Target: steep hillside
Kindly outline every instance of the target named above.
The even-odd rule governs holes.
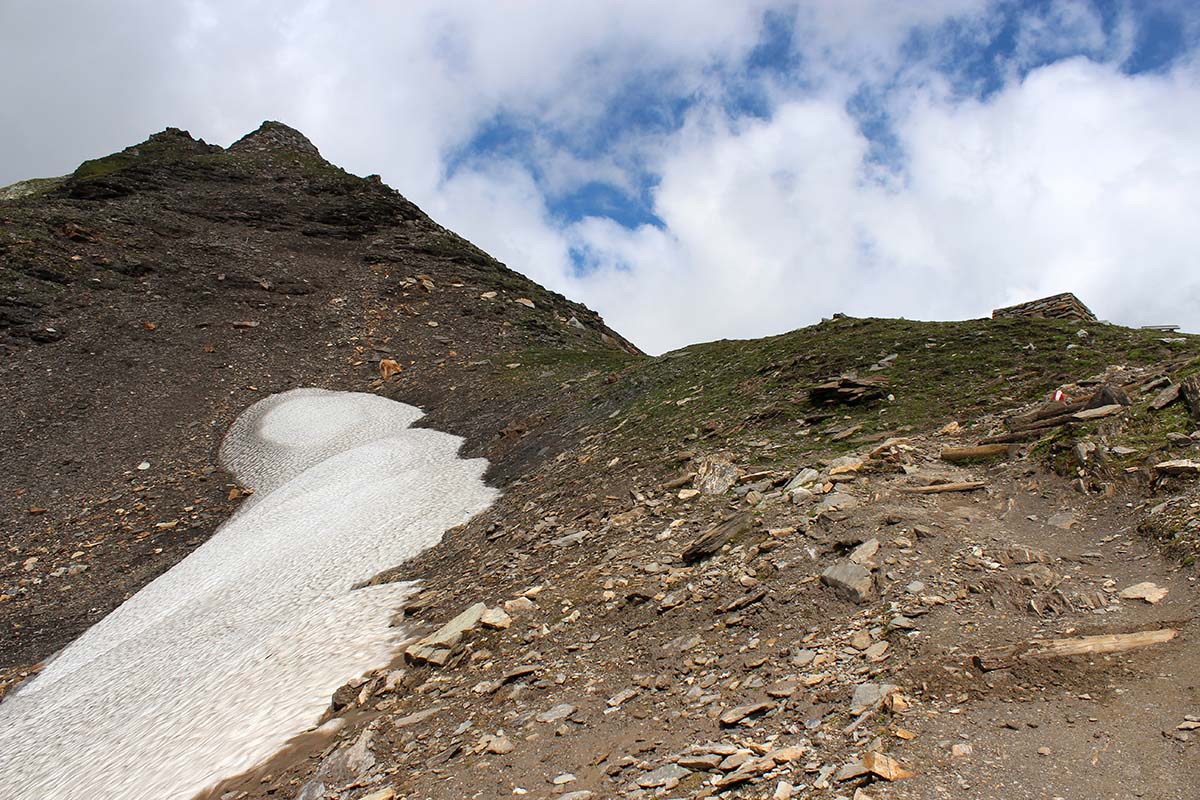
[[[49,655],[208,537],[237,504],[236,491],[215,467],[215,449],[232,418],[259,397],[298,386],[378,391],[419,404],[442,427],[467,437],[469,454],[487,456],[501,485],[559,445],[554,433],[572,396],[586,397],[588,384],[638,353],[589,310],[535,285],[440,226],[376,178],[357,178],[327,163],[300,133],[277,123],[268,123],[224,151],[171,128],[117,154],[82,164],[70,178],[0,205],[0,383],[5,413],[0,416],[0,470],[6,477],[0,521],[6,556],[0,564],[0,668],[31,664]],[[536,367],[513,364],[529,349],[588,357],[594,376],[583,372],[573,393],[531,378],[519,395],[508,390],[514,375]],[[517,437],[534,420],[541,436]],[[386,381],[379,365],[395,361]]]

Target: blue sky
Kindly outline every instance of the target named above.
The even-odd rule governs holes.
[[[80,161],[124,146],[170,124],[225,145],[269,117],[304,130],[331,160],[361,174],[376,172],[442,222],[537,280],[591,305],[644,348],[656,352],[703,339],[764,335],[798,327],[834,313],[963,319],[1038,294],[1073,289],[1103,317],[1128,324],[1177,323],[1200,330],[1200,273],[1191,262],[1200,242],[1193,220],[1200,211],[1200,71],[1196,57],[1200,12],[1183,1],[1041,0],[1037,2],[833,0],[673,3],[653,0],[369,3],[197,0],[161,3],[121,0],[102,9],[52,1],[19,0],[0,8],[0,66],[33,79],[0,86],[0,182],[67,171]]]

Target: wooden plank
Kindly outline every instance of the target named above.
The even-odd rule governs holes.
[[[1119,412],[1125,407],[1120,404],[1109,404],[1084,410],[1073,414],[1073,418],[1081,421],[1085,421],[1107,417]]]
[[[1083,400],[1067,404],[1051,402],[1045,404],[1027,413],[1011,417],[1005,421],[1010,428],[1023,428],[1045,419],[1063,415],[1068,415],[1087,408],[1091,400]]]
[[[925,486],[919,486],[899,487],[898,490],[905,493],[922,494],[929,494],[955,492],[962,492],[978,490],[985,487],[986,483],[982,481],[969,481],[967,482],[937,484]]]
[[[1035,640],[1016,646],[988,650],[975,655],[972,660],[976,667],[984,671],[1007,668],[1025,660],[1122,652],[1171,641],[1179,632],[1175,629],[1160,629],[1124,634],[1113,634],[1086,636],[1051,640]]]
[[[706,558],[716,552],[728,542],[735,537],[749,531],[753,518],[750,512],[742,512],[724,522],[718,524],[707,531],[682,553],[682,559],[687,563],[692,563]]]
[[[980,440],[980,445],[1001,444],[1012,444],[1029,441],[1039,438],[1045,431],[1041,429],[1033,429],[1007,433],[985,438]]]
[[[987,458],[1003,455],[1008,455],[1011,448],[1008,444],[998,443],[994,444],[983,444],[978,446],[957,448],[947,448],[942,450],[941,455],[942,460],[953,462],[966,461],[974,459]]]

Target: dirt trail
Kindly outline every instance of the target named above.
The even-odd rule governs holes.
[[[900,751],[921,768],[914,779],[893,784],[885,796],[900,798],[947,796],[978,798],[1194,798],[1200,756],[1192,743],[1175,738],[1186,714],[1200,713],[1200,652],[1195,623],[1200,602],[1194,571],[1182,569],[1134,531],[1140,515],[1124,503],[1078,495],[1055,476],[1014,476],[1020,467],[993,472],[994,496],[982,503],[946,502],[939,511],[962,522],[962,542],[990,547],[1016,544],[1044,550],[1063,594],[1098,593],[1114,602],[1114,591],[1149,580],[1169,593],[1157,604],[1131,599],[1094,610],[1057,608],[1042,617],[993,584],[958,615],[945,615],[918,653],[934,661],[942,652],[941,675],[930,669],[929,689],[938,698],[903,723],[921,734]],[[964,666],[962,655],[994,643],[1163,628],[1178,628],[1181,634],[1171,643],[1134,653],[1080,657],[981,674]],[[1070,513],[1069,529],[1047,523],[1047,519]],[[969,746],[967,755],[951,754],[952,745]]]

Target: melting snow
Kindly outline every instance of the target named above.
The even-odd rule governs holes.
[[[413,589],[408,583],[351,590],[353,585],[434,545],[445,531],[489,506],[497,494],[481,481],[486,461],[459,459],[460,438],[438,431],[408,427],[423,415],[419,409],[372,395],[301,388],[260,401],[238,418],[222,445],[221,460],[255,494],[208,542],[147,586],[63,651],[37,678],[0,705],[0,783],[8,800],[140,800],[155,798],[183,800],[268,758],[291,737],[314,725],[338,685],[388,661],[404,632],[388,626],[393,611]]]

